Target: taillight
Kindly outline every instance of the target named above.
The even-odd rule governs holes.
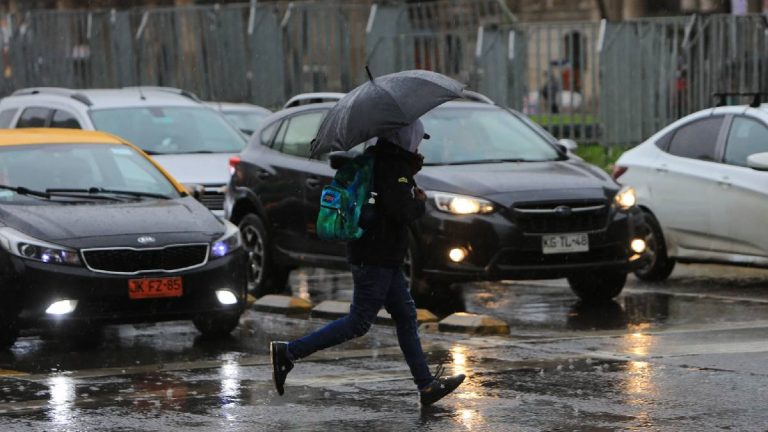
[[[624,166],[616,165],[613,169],[612,174],[612,178],[617,181],[628,169],[628,168]]]
[[[229,169],[230,175],[234,175],[237,166],[240,162],[241,160],[239,156],[234,156],[229,158]]]

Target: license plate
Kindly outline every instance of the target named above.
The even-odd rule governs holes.
[[[549,235],[542,236],[542,249],[544,254],[557,254],[562,253],[585,252],[589,252],[589,239],[588,234],[582,233],[578,233],[576,234],[571,234]]]
[[[183,295],[182,281],[182,277],[169,277],[167,278],[153,278],[131,279],[128,281],[129,291],[129,298],[134,299],[162,298],[169,297],[179,297]]]

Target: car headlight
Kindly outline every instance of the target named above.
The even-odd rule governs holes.
[[[637,201],[636,192],[634,188],[628,186],[624,186],[617,194],[614,199],[614,204],[623,210],[627,210],[636,205]]]
[[[223,236],[211,244],[210,256],[213,258],[218,258],[223,257],[240,248],[242,244],[240,232],[237,226],[226,220],[222,220],[225,225],[226,229]]]
[[[58,245],[34,238],[9,227],[0,228],[0,246],[13,255],[23,258],[48,263],[78,266],[82,265],[79,255],[77,250]]]
[[[437,209],[444,212],[458,215],[479,214],[489,213],[494,211],[494,205],[489,201],[479,198],[472,197],[440,192],[429,192],[428,195],[433,199]]]

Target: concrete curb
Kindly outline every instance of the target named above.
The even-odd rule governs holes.
[[[463,312],[459,312],[451,315],[440,321],[438,325],[438,330],[442,332],[452,332],[465,333],[475,335],[507,335],[510,331],[508,324],[502,320],[486,315],[471,314]]]
[[[350,303],[339,301],[328,300],[322,302],[313,308],[311,314],[311,318],[319,318],[336,319],[345,316],[349,313]],[[439,318],[427,309],[417,309],[417,320],[419,324],[426,323],[437,322]],[[376,323],[394,325],[394,321],[389,314],[383,309],[378,312]]]
[[[253,309],[258,311],[282,313],[288,315],[309,315],[314,305],[311,302],[301,298],[282,295],[266,295],[254,301]]]
[[[487,315],[481,315],[462,312],[455,313],[441,320],[434,314],[426,309],[417,309],[417,321],[425,331],[434,332],[450,332],[474,335],[507,335],[510,331],[508,324],[501,320]],[[252,309],[263,312],[279,313],[289,315],[308,316],[312,318],[337,319],[346,316],[349,312],[351,302],[327,300],[313,306],[311,302],[301,298],[282,295],[267,295],[253,301],[250,295],[248,300],[253,304]],[[394,320],[383,308],[377,315],[376,324],[394,325]]]

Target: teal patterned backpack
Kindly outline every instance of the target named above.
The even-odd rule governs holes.
[[[369,155],[360,155],[349,161],[337,171],[331,184],[323,188],[320,200],[320,209],[316,224],[318,237],[325,240],[348,241],[358,239],[362,236],[364,231],[358,225],[362,208],[371,197],[374,163],[374,158]]]

